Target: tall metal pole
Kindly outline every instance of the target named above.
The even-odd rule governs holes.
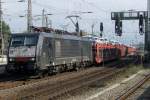
[[[94,22],[91,26],[92,31],[92,35],[94,35],[94,25],[95,27]]]
[[[31,0],[28,0],[28,13],[27,18],[28,16],[27,21],[27,28],[28,32],[31,32],[32,20],[32,4]]]
[[[43,8],[42,13],[42,27],[45,27],[45,10]]]
[[[147,0],[147,7],[148,15],[146,19],[145,20],[145,48],[144,46],[145,50],[146,56],[145,54],[146,59],[148,59],[149,59],[150,55],[150,0]],[[148,57],[148,58],[147,58],[147,57]]]
[[[148,24],[147,22],[148,26],[148,35],[150,32],[150,0],[147,0],[147,5],[148,17]]]
[[[47,21],[45,21],[47,29],[49,27],[48,22],[48,17],[49,16],[45,15],[45,19]]]
[[[147,0],[147,10],[150,11],[150,4],[150,0]],[[149,18],[150,16],[150,12],[149,13]]]
[[[150,54],[150,0],[147,0],[147,13],[148,11],[147,18],[145,20],[145,41],[144,50],[145,54],[144,52],[145,58],[145,60],[149,62]]]

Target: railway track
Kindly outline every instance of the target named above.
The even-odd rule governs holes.
[[[149,80],[150,80],[150,74],[149,74],[145,76],[142,80],[137,83],[132,87],[126,91],[124,91],[126,92],[122,94],[117,98],[115,99],[118,100],[125,100],[132,95],[143,85]]]
[[[118,64],[119,63],[112,65],[117,67],[109,68],[105,68],[102,70],[97,70],[84,74],[74,77],[66,78],[62,78],[62,80],[56,80],[52,82],[51,80],[47,80],[30,84],[16,87],[9,89],[1,90],[0,93],[0,98],[5,99],[10,99],[12,100],[12,98],[15,99],[46,99],[44,100],[56,97],[73,90],[81,87],[84,86],[88,85],[99,80],[101,80],[109,77],[110,76],[115,75],[115,74],[124,70],[124,68],[119,68],[119,69],[117,68],[123,66],[127,63],[122,63]]]
[[[73,71],[71,72],[62,73],[60,74],[51,76],[47,76],[41,79],[35,78],[33,78],[31,74],[31,77],[30,75],[22,74],[23,73],[17,74],[1,74],[0,77],[0,90],[9,89],[9,88],[13,88],[24,85],[27,84],[25,85],[30,84],[36,82],[47,80],[52,79],[58,79],[56,78],[60,77],[59,79],[62,77],[63,80],[63,76],[68,76],[66,75],[71,76],[75,75],[70,73],[77,73]],[[99,70],[104,70],[103,67],[99,69],[98,68],[93,66],[93,68],[91,68],[85,69],[86,74],[90,74],[94,73]],[[111,62],[113,63],[109,63],[104,66],[107,67],[111,67],[115,65],[117,65],[115,64],[120,62]],[[86,75],[82,73],[78,75],[80,75],[80,76],[84,75]],[[79,72],[79,73],[83,71],[81,70],[77,72]],[[79,76],[77,75],[76,75],[77,78]],[[66,78],[70,79],[69,77]]]
[[[44,100],[58,96],[70,91],[81,87],[89,84],[98,80],[100,80],[112,75],[122,70],[118,70],[115,68],[109,68],[109,69],[97,72],[90,75],[87,75],[79,77],[72,78],[71,80],[65,80],[55,83],[51,84],[47,82],[43,82],[35,84],[24,86],[13,88],[8,90],[0,91],[0,95],[5,99],[7,98],[7,99],[11,98],[18,99],[16,98],[23,99],[31,99],[35,98],[38,99],[43,99],[44,97]]]
[[[122,62],[117,62],[109,64],[106,64],[107,67],[105,68],[96,68],[96,70],[92,69],[92,71],[78,72],[81,74],[76,75],[76,73],[71,73],[61,74],[57,76],[50,76],[52,77],[42,79],[37,81],[38,80],[30,80],[34,82],[31,82],[31,84],[29,80],[29,83],[23,80],[23,82],[21,80],[21,83],[26,82],[25,84],[17,86],[20,82],[20,81],[13,87],[3,89],[5,90],[0,90],[0,99],[5,100],[5,99],[9,100],[24,99],[48,99],[56,97],[73,90],[79,88],[83,86],[89,85],[94,82],[107,78],[110,76],[114,75],[119,72],[123,71],[126,68],[119,68],[126,65],[132,62],[133,61],[120,61]]]

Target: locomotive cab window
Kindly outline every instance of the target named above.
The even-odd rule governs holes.
[[[35,46],[37,44],[37,40],[38,38],[34,36],[27,36],[25,39],[25,45],[28,46]]]
[[[11,45],[12,47],[21,46],[36,46],[38,39],[38,37],[36,36],[21,36],[17,35],[19,36],[13,36],[11,40]]]
[[[24,41],[25,37],[21,36],[15,36],[17,37],[12,37],[11,42],[11,46],[23,46],[24,45]]]

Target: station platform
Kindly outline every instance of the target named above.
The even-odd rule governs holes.
[[[7,64],[7,56],[5,55],[0,55],[0,74],[4,73],[5,69],[5,67]]]

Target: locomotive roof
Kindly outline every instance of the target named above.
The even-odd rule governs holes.
[[[40,32],[36,33],[15,33],[11,35],[14,36],[25,36],[23,35],[28,36],[37,36],[42,35],[46,37],[53,37],[57,38],[70,39],[77,40],[81,40],[81,37],[73,35],[63,34],[55,34],[54,32],[48,33],[43,32]],[[89,39],[87,38],[82,37],[83,40],[85,41],[89,41]]]
[[[59,34],[51,33],[53,34],[41,33],[43,36],[52,37],[58,38],[67,39],[77,40],[81,40],[81,39],[85,41],[89,41],[89,39],[87,38],[77,36],[73,35],[62,34],[64,35]]]
[[[24,35],[29,36],[33,35],[38,36],[40,34],[38,33],[14,33],[10,35],[15,36],[23,36]]]

